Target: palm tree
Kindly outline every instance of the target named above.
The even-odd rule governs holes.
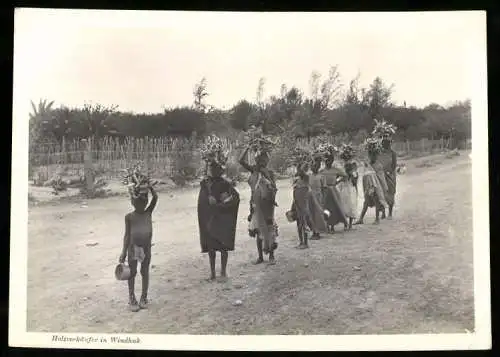
[[[52,119],[52,108],[54,101],[49,102],[45,99],[39,101],[38,106],[32,101],[30,101],[32,107],[32,111],[29,115],[29,124],[30,145],[36,145],[40,139],[43,134],[43,128],[44,124],[50,123]]]

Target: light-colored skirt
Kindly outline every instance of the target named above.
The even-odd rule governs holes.
[[[348,181],[341,181],[337,186],[345,213],[346,216],[350,218],[356,218],[357,216],[358,200],[358,196],[357,191],[352,182]]]

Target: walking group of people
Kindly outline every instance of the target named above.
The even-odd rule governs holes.
[[[383,219],[392,217],[396,187],[396,153],[391,149],[392,135],[396,132],[393,125],[377,120],[372,134],[365,143],[369,161],[363,163],[362,187],[364,200],[361,213],[358,217],[358,162],[354,148],[346,143],[339,148],[327,143],[320,144],[312,152],[298,147],[292,154],[292,162],[296,170],[291,208],[286,213],[287,221],[296,223],[300,249],[308,248],[308,239],[320,239],[322,233],[334,233],[336,225],[343,224],[344,230],[350,230],[354,224],[362,224],[368,208],[375,208],[376,225]],[[240,196],[233,183],[223,177],[228,155],[219,138],[211,136],[202,149],[202,156],[206,164],[206,174],[201,182],[198,200],[198,218],[201,253],[208,253],[210,266],[210,280],[216,280],[216,252],[221,252],[221,279],[227,278],[228,252],[234,250],[237,221],[240,202]],[[272,151],[272,143],[262,138],[249,142],[239,158],[240,165],[250,173],[248,181],[251,191],[248,220],[248,235],[256,239],[257,259],[252,263],[259,264],[264,263],[264,255],[268,255],[268,265],[274,265],[279,231],[275,215],[277,186],[274,173],[268,166]],[[124,262],[127,255],[131,272],[129,279],[129,302],[134,312],[146,307],[152,230],[151,215],[158,197],[151,185],[133,184],[131,190],[132,204],[135,210],[125,217],[125,235],[120,263]],[[143,290],[139,304],[135,298],[134,283],[138,261],[141,261],[141,272],[143,279]],[[152,193],[153,199],[147,208],[147,190]],[[254,164],[249,162],[249,152],[254,154]],[[337,154],[341,159],[339,163],[335,161]]]

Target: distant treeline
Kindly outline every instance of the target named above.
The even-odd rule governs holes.
[[[200,138],[213,132],[226,137],[235,137],[252,125],[261,125],[265,132],[276,135],[309,138],[321,135],[345,135],[352,138],[367,135],[373,127],[374,118],[381,117],[397,126],[398,131],[395,139],[401,141],[410,140],[451,138],[461,140],[471,137],[471,109],[469,100],[459,101],[445,108],[432,103],[423,108],[396,106],[391,99],[393,88],[377,77],[368,88],[359,88],[359,76],[350,81],[346,87],[341,84],[337,67],[333,67],[323,81],[316,71],[311,74],[310,93],[306,95],[296,87],[288,88],[283,84],[279,95],[263,98],[265,79],[259,81],[255,102],[241,100],[228,110],[221,110],[206,104],[209,95],[206,80],[202,79],[195,87],[193,93],[193,106],[165,109],[162,113],[146,114],[121,112],[118,107],[85,103],[81,108],[53,107],[54,102],[40,101],[38,105],[34,104],[30,116],[30,147],[46,143],[61,143],[79,138],[125,137],[191,137],[195,135]]]

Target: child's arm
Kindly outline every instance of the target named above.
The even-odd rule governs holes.
[[[248,162],[248,155],[249,147],[247,147],[242,154],[239,159],[239,164],[248,171],[253,173],[254,169]]]
[[[395,151],[393,149],[392,151],[392,170],[393,172],[396,171],[397,165],[397,155]]]
[[[127,255],[128,248],[130,244],[130,222],[129,215],[125,215],[125,231],[124,235],[123,242],[122,252],[119,259],[119,263],[123,263],[124,262]]]
[[[152,195],[152,199],[150,203],[150,204],[146,210],[151,213],[152,213],[156,206],[158,199],[158,195],[152,186],[151,188],[150,186],[150,190]]]

